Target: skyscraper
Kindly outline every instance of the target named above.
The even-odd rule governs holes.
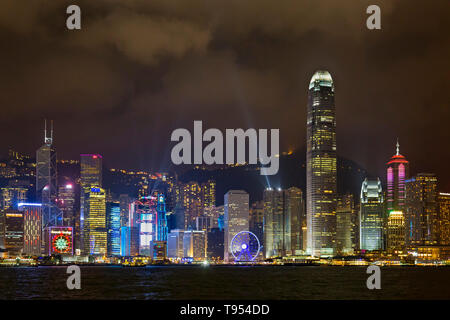
[[[213,180],[209,180],[206,182],[201,184],[201,196],[202,204],[204,208],[208,208],[214,206],[215,206],[216,190],[216,182]]]
[[[106,216],[107,224],[107,252],[109,256],[114,255],[120,255],[120,213],[121,215],[120,208],[120,202],[106,202],[106,208],[107,218]]]
[[[82,186],[87,187],[93,186],[102,187],[102,156],[98,154],[80,154],[80,181]]]
[[[73,183],[68,182],[58,187],[58,199],[57,203],[62,215],[63,225],[65,226],[76,227],[75,201],[75,188]]]
[[[406,180],[406,204],[405,213],[406,235],[406,245],[437,245],[439,241],[439,222],[438,213],[439,209],[438,204],[437,179],[434,174],[425,173],[421,173],[410,179]]]
[[[314,256],[329,256],[334,254],[336,230],[337,181],[336,166],[337,159],[336,150],[336,127],[334,93],[334,86],[332,78],[328,71],[317,71],[311,79],[309,86],[307,113],[307,152],[306,156],[307,166],[307,241],[308,253]]]
[[[84,234],[84,254],[89,255],[106,255],[107,251],[107,239],[106,216],[106,196],[104,188],[92,187],[84,191],[84,200],[85,210],[83,234]]]
[[[285,254],[290,255],[298,255],[303,253],[303,233],[302,226],[306,224],[306,218],[302,190],[296,187],[292,187],[284,191],[285,205],[284,221],[285,225],[284,233],[285,241]]]
[[[192,258],[194,260],[201,261],[205,259],[207,254],[206,235],[206,231],[191,230],[187,230],[189,231],[184,231],[183,238],[183,256],[188,258]]]
[[[8,209],[4,211],[4,228],[3,232],[4,245],[6,250],[10,256],[15,256],[19,255],[23,252],[24,238],[24,217],[23,212],[16,210]]]
[[[259,240],[262,247],[264,247],[264,203],[263,201],[259,201],[254,203],[253,203],[249,211],[249,231],[255,234],[256,236]]]
[[[265,190],[263,195],[264,215],[264,239],[265,257],[268,258],[301,254],[303,249],[303,233],[302,226],[305,220],[304,213],[304,206],[301,189],[294,187],[285,190],[279,189],[275,190],[271,188]]]
[[[28,192],[27,188],[23,187],[17,187],[10,186],[2,188],[1,189],[1,204],[0,204],[2,209],[17,209],[19,203],[23,203],[27,201],[27,192]]]
[[[399,153],[399,143],[397,139],[396,149],[396,153],[387,164],[387,193],[386,197],[387,207],[387,248],[396,251],[401,251],[406,243],[406,230],[400,230],[400,223],[405,227],[405,210],[406,192],[405,183],[409,176],[409,163],[404,156]],[[394,213],[391,218],[392,211]],[[400,239],[403,235],[404,239]]]
[[[450,245],[450,193],[439,193],[438,198],[439,209],[440,231],[440,241],[439,241],[441,245]]]
[[[42,204],[24,203],[20,203],[18,209],[23,212],[24,224],[24,244],[23,252],[26,254],[39,256],[42,252]]]
[[[184,237],[184,230],[177,229],[173,229],[168,235],[167,244],[167,255],[169,258],[180,259],[184,257],[183,243]]]
[[[336,226],[336,253],[342,255],[348,255],[353,253],[354,249],[353,245],[355,237],[355,212],[353,194],[346,194],[339,197],[338,200],[336,214],[337,225]]]
[[[384,202],[381,181],[378,179],[368,179],[366,178],[361,187],[360,223],[360,250],[383,250],[383,235],[384,213]]]
[[[236,234],[242,231],[248,231],[249,227],[249,194],[242,190],[229,190],[224,197],[224,259],[226,262],[233,261],[234,259],[230,251],[230,245],[233,238]]]
[[[389,216],[387,222],[387,242],[388,250],[395,253],[402,252],[405,248],[405,222],[404,213],[401,211],[390,211]]]
[[[56,151],[52,144],[53,144],[53,121],[51,124],[50,134],[48,137],[47,127],[45,121],[44,144],[36,151],[36,195],[38,200],[41,200],[43,215],[42,220],[43,226],[43,230],[50,226],[62,225],[62,218],[55,202],[57,193],[57,180]]]
[[[284,195],[283,190],[279,189],[267,188],[269,189],[264,190],[263,196],[264,212],[264,249],[266,258],[280,257],[285,255],[285,246],[284,227],[285,223],[284,214]]]
[[[392,210],[404,212],[405,208],[405,197],[406,199],[405,181],[409,176],[409,163],[404,156],[399,153],[399,144],[397,140],[396,149],[396,154],[392,156],[390,160],[387,164],[387,195],[386,197],[388,214]]]
[[[89,192],[92,187],[101,188],[102,184],[102,156],[98,154],[81,154],[80,157],[80,228],[81,232],[79,241],[81,246],[80,247],[81,251],[87,253],[89,248],[84,248],[84,244],[89,243],[89,239],[85,239],[85,232],[84,234],[85,226],[86,215],[85,208],[85,194]]]

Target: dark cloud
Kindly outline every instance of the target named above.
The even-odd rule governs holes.
[[[307,85],[315,69],[327,68],[335,79],[339,153],[358,162],[375,174],[383,175],[384,164],[393,153],[396,136],[400,138],[401,150],[411,162],[413,173],[425,171],[438,173],[443,189],[450,190],[450,174],[446,167],[450,152],[445,146],[450,137],[447,123],[450,118],[448,91],[450,63],[449,16],[450,7],[447,0],[421,1],[363,1],[345,0],[275,1],[131,0],[76,1],[82,9],[82,31],[68,31],[65,27],[65,8],[73,2],[34,0],[24,1],[4,0],[0,9],[0,37],[4,48],[0,53],[0,103],[2,110],[0,149],[14,146],[21,151],[33,153],[42,141],[42,119],[47,116],[55,119],[56,143],[61,158],[74,158],[81,152],[102,152],[110,166],[149,168],[167,167],[170,131],[180,126],[191,128],[193,120],[203,120],[206,127],[257,127],[281,129],[281,143],[284,150],[304,146]],[[379,4],[382,11],[382,30],[370,31],[365,27],[366,9],[369,4]]]

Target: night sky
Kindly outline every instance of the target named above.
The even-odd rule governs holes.
[[[341,0],[300,1],[248,0],[209,1],[201,0],[156,0],[34,1],[3,0],[0,9],[0,109],[0,152],[5,155],[9,147],[31,155],[42,144],[44,117],[55,120],[55,145],[60,159],[77,159],[80,153],[101,152],[108,167],[160,170],[170,164],[170,132],[181,127],[193,130],[193,120],[203,120],[204,128],[280,128],[282,150],[301,148],[305,145],[307,88],[310,79],[316,69],[328,69],[335,80],[337,120],[337,146],[339,155],[353,160],[375,174],[384,175],[385,164],[395,152],[396,137],[400,140],[400,150],[411,163],[411,173],[432,172],[438,175],[441,191],[450,192],[450,101],[449,97],[450,81],[450,6],[448,0],[413,1],[409,0],[369,1]],[[82,9],[82,28],[79,32],[66,30],[66,6],[77,3]],[[381,7],[382,30],[366,29],[366,7],[374,3]]]

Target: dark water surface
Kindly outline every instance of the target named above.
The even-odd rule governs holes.
[[[137,268],[109,267],[81,267],[81,290],[68,290],[66,286],[66,267],[0,268],[0,299],[182,299],[186,300],[197,299],[282,299],[446,299],[450,299],[450,267],[381,267],[382,290],[367,290],[366,283],[367,276],[365,267],[333,267],[259,266],[255,267],[231,266],[156,266]]]

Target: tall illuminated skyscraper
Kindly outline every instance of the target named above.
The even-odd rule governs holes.
[[[437,178],[434,174],[426,173],[421,173],[410,179],[406,180],[406,205],[405,212],[406,234],[406,245],[437,245],[439,240],[439,220],[438,213],[439,209],[438,204]]]
[[[399,144],[397,140],[396,149],[396,153],[390,160],[387,164],[387,195],[386,197],[388,214],[392,210],[404,212],[405,208],[405,200],[406,194],[405,185],[405,181],[409,176],[409,163],[404,156],[399,153]]]
[[[96,187],[92,187],[84,192],[84,200],[85,210],[83,234],[84,234],[84,254],[89,255],[106,255],[107,251],[107,237],[106,214],[106,194],[104,189]]]
[[[92,187],[101,188],[102,184],[102,156],[98,154],[81,154],[80,157],[80,227],[81,233],[79,242],[81,246],[76,249],[81,249],[82,252],[88,253],[88,249],[83,247],[83,245],[89,242],[85,237],[84,231],[85,229],[85,219],[86,214],[85,209],[85,194],[89,192]]]
[[[406,187],[405,183],[409,176],[409,163],[404,156],[399,153],[399,143],[397,139],[396,149],[396,153],[387,164],[387,193],[386,197],[387,207],[387,243],[388,249],[396,251],[403,251],[402,245],[403,247],[406,243],[406,228],[402,233],[400,226],[402,222],[405,229],[405,217]],[[396,212],[393,215],[392,212]],[[402,240],[401,237],[405,237]]]
[[[57,158],[56,151],[53,145],[53,121],[51,124],[50,134],[48,137],[47,127],[45,121],[44,144],[36,151],[36,193],[37,199],[41,201],[42,205],[43,217],[42,216],[43,229],[50,226],[62,225],[62,217],[55,203],[57,192],[57,171],[56,160]]]
[[[107,252],[109,256],[113,255],[117,256],[120,255],[120,231],[121,233],[120,226],[121,228],[120,221],[120,213],[121,215],[120,206],[120,202],[107,202],[106,206],[106,210],[107,218],[106,216],[107,224]]]
[[[360,223],[360,250],[382,250],[383,247],[384,202],[381,182],[378,178],[374,180],[366,178],[361,187]]]
[[[224,259],[226,262],[233,261],[234,259],[230,251],[230,245],[233,238],[236,234],[242,231],[249,231],[249,194],[242,190],[229,190],[224,197]]]
[[[314,256],[329,256],[334,254],[336,230],[337,183],[336,164],[337,160],[336,147],[336,130],[334,88],[333,79],[328,71],[317,71],[311,79],[309,86],[307,113],[307,152],[306,156],[307,168],[307,252]]]

